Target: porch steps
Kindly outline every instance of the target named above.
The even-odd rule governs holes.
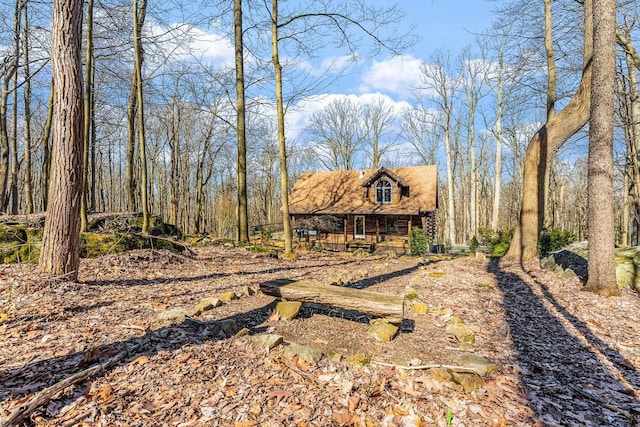
[[[347,242],[346,247],[348,251],[352,252],[358,249],[363,249],[369,252],[374,252],[376,248],[376,243],[371,241],[367,241],[356,240]]]

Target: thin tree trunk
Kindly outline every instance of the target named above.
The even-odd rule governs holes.
[[[25,208],[27,214],[32,214],[34,210],[33,185],[32,170],[33,169],[31,152],[32,148],[31,133],[31,78],[29,64],[29,34],[30,28],[28,16],[28,8],[26,2],[24,8],[23,49],[25,82],[23,96],[24,100],[24,118],[23,129],[25,172]]]
[[[237,230],[237,240],[241,242],[249,242],[249,235],[247,193],[247,173],[246,140],[244,75],[243,40],[242,0],[234,0],[234,16],[235,50],[236,90],[237,136],[237,183],[238,187],[237,192],[238,201]]]
[[[50,93],[47,106],[47,117],[44,128],[42,141],[43,149],[42,179],[41,183],[42,187],[42,200],[43,210],[47,211],[51,168],[51,148],[50,144],[53,115],[53,102],[55,90],[54,82],[56,82],[52,79],[50,87]]]
[[[82,160],[83,138],[82,132],[83,110],[83,89],[81,55],[83,0],[59,0],[54,3],[52,26],[52,50],[51,61],[54,84],[57,89],[54,93],[54,118],[53,153],[50,196],[43,235],[39,266],[40,271],[63,277],[72,281],[77,280],[79,263],[80,202],[82,187]]]
[[[91,129],[92,98],[93,84],[91,77],[92,76],[93,40],[93,0],[88,0],[87,9],[86,51],[85,62],[85,81],[84,104],[84,119],[83,164],[82,186],[81,211],[81,231],[86,231],[88,222],[87,206],[88,173]]]
[[[279,60],[278,17],[278,0],[272,0],[272,56],[275,72],[278,137],[280,157],[280,174],[283,222],[284,244],[285,255],[289,256],[294,254],[293,248],[291,224],[289,211],[288,188],[287,154],[286,150],[285,131],[284,112],[282,86],[282,68]]]
[[[125,180],[127,197],[127,209],[132,212],[137,212],[136,193],[137,186],[135,170],[135,154],[136,132],[137,93],[137,87],[138,83],[135,68],[132,73],[130,90],[127,111],[127,142]]]
[[[12,76],[13,78],[13,98],[12,125],[11,136],[9,140],[10,145],[9,149],[10,153],[10,182],[9,186],[10,200],[10,212],[17,215],[19,206],[18,193],[18,179],[19,169],[17,140],[18,142],[18,107],[18,75],[17,71],[19,67],[20,53],[21,27],[22,7],[23,7],[22,0],[16,0],[14,19],[14,62],[13,67],[15,71]]]
[[[142,227],[142,233],[147,235],[149,228],[148,186],[145,127],[143,91],[142,68],[142,48],[141,33],[146,14],[146,8],[147,4],[146,0],[140,0],[140,8],[138,12],[138,0],[133,0],[134,44],[134,52],[135,54],[134,67],[137,82],[136,89],[138,112],[137,117],[139,150],[141,170],[141,181],[140,185],[141,189],[141,205],[143,218]]]
[[[11,70],[5,70],[5,74],[2,80],[2,88],[0,94],[0,212],[5,212],[8,204],[9,167],[9,137],[8,130],[7,109],[9,90],[8,83],[11,78]]]
[[[498,63],[498,68],[496,88],[496,93],[497,97],[496,102],[496,110],[495,133],[496,141],[495,164],[494,201],[493,199],[491,222],[491,228],[495,230],[499,229],[499,218],[501,195],[502,167],[502,151],[503,137],[502,122],[504,98],[503,99],[504,90],[503,86],[504,84],[503,80],[504,64],[502,52],[499,52]]]
[[[450,113],[446,112],[446,124],[444,140],[446,156],[447,178],[448,202],[448,210],[449,244],[453,245],[457,242],[456,231],[456,216],[455,209],[454,186],[453,164],[450,143]]]

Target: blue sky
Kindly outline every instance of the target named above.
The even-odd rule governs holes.
[[[407,28],[413,25],[415,34],[419,37],[419,41],[398,57],[384,54],[374,58],[369,58],[347,70],[342,77],[323,93],[301,101],[298,105],[299,109],[288,114],[288,138],[296,138],[303,129],[310,115],[336,98],[348,97],[355,101],[366,102],[376,95],[385,97],[401,111],[414,101],[414,87],[421,85],[420,74],[420,66],[423,61],[428,61],[437,50],[450,51],[452,60],[469,44],[475,52],[475,33],[480,33],[491,26],[492,17],[491,10],[496,3],[482,0],[456,0],[452,1],[436,0],[398,0],[398,4],[406,13],[405,22]]]
[[[422,57],[437,49],[449,49],[455,52],[474,42],[474,33],[481,32],[490,26],[492,17],[491,10],[495,3],[481,0],[399,0],[398,4],[407,14],[406,21],[415,25],[416,31],[421,38],[420,42],[411,50],[414,56]]]

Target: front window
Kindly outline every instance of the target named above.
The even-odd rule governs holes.
[[[386,217],[386,232],[389,233],[397,233],[398,231],[398,216],[392,215]]]
[[[376,185],[376,203],[381,204],[390,204],[392,200],[392,186],[390,182],[384,179],[379,181]]]

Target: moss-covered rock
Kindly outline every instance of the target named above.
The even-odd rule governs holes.
[[[165,223],[157,216],[152,216],[154,229],[150,230],[150,235],[144,236],[135,232],[138,217],[133,214],[116,214],[106,215],[102,214],[92,219],[88,227],[92,232],[81,233],[80,242],[80,257],[91,258],[107,254],[122,253],[128,250],[137,249],[165,249],[180,253],[187,249],[184,245],[174,240],[160,237],[162,235],[168,235],[177,239],[183,235],[176,227]],[[28,227],[24,225],[0,225],[0,263],[27,262],[37,262],[42,242],[43,228],[39,227]],[[106,230],[121,230],[110,233]]]
[[[19,224],[18,226],[0,226],[0,260],[2,263],[25,262],[36,262],[39,256],[42,237],[42,229],[34,228],[28,228]]]
[[[111,234],[122,233],[140,233],[142,230],[143,216],[139,213],[116,213],[112,214],[97,214],[91,218],[87,226],[87,232]],[[182,231],[174,225],[165,223],[161,217],[157,215],[149,215],[149,235],[156,236],[169,236],[178,239],[182,239],[183,235]]]
[[[584,241],[574,243],[558,251],[549,253],[548,255],[542,258],[540,263],[542,268],[554,271],[564,277],[571,277],[578,276],[583,283],[586,283],[588,278],[588,243]],[[640,289],[640,246],[628,248],[615,248],[616,276],[617,283],[619,288],[629,287],[636,290]]]

